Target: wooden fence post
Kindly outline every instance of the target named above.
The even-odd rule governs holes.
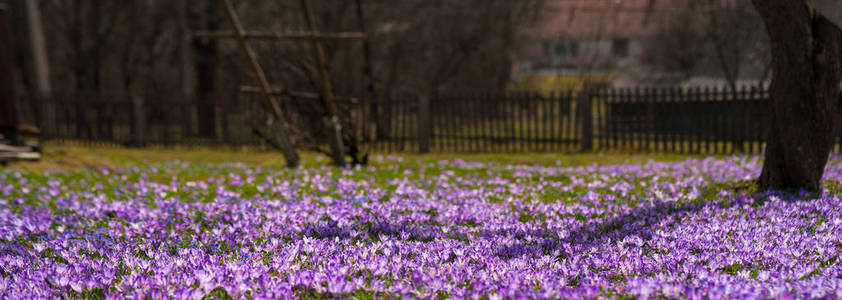
[[[214,131],[215,143],[220,145],[224,144],[225,138],[224,133],[225,135],[225,130],[224,126],[225,126],[223,119],[224,116],[223,111],[220,107],[220,103],[214,100],[212,104],[211,110],[213,111],[214,119]],[[281,126],[280,129],[284,129]]]
[[[327,116],[323,118],[327,134],[326,136],[331,152],[331,158],[337,167],[345,167],[345,156],[344,143],[342,133],[342,126],[339,118],[335,115],[331,116]]]
[[[29,99],[38,105],[39,120],[38,125],[41,132],[41,136],[42,142],[55,138],[57,134],[56,117],[56,113],[55,104],[52,99],[46,96],[36,95]]]
[[[417,134],[420,153],[430,153],[430,140],[432,133],[432,127],[430,105],[430,98],[426,96],[422,96],[418,98],[418,115]]]
[[[577,104],[580,123],[580,136],[581,152],[589,152],[593,150],[593,128],[592,123],[593,123],[592,100],[588,91],[582,89],[577,96]]]
[[[132,142],[133,146],[138,147],[145,147],[144,132],[145,126],[144,99],[139,96],[132,96],[131,103],[132,101]]]

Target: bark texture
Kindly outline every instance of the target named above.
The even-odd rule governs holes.
[[[198,134],[202,137],[215,137],[217,122],[216,114],[214,94],[216,82],[216,76],[218,48],[216,39],[196,39],[193,44],[196,73],[196,81],[197,85],[196,98],[198,102],[197,110],[198,126]],[[217,30],[220,26],[219,9],[217,0],[206,0],[204,3],[204,14],[190,14],[190,27],[194,30],[198,28],[206,30]],[[204,20],[201,20],[201,16],[204,16]]]
[[[19,119],[14,90],[14,85],[12,61],[12,49],[10,36],[10,31],[6,28],[8,11],[0,9],[0,128],[13,128],[19,125]]]
[[[762,187],[774,189],[801,189],[816,191],[820,190],[820,183],[833,143],[833,133],[839,107],[840,83],[842,76],[842,62],[839,57],[842,52],[842,30],[822,15],[814,10],[803,0],[752,0],[764,20],[771,40],[772,62],[774,73],[770,88],[770,116],[764,165],[759,181]]]

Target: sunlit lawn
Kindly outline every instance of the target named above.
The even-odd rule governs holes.
[[[305,152],[303,168],[287,170],[280,155],[272,152],[175,149],[74,148],[50,146],[42,163],[15,163],[0,171],[0,294],[7,297],[230,298],[584,298],[663,297],[712,298],[834,298],[842,296],[842,268],[837,262],[842,246],[842,215],[838,180],[842,178],[842,165],[834,159],[827,171],[827,189],[822,195],[792,194],[760,191],[750,182],[759,172],[758,160],[750,157],[700,158],[673,155],[577,154],[374,155],[371,165],[340,170],[327,166],[328,160]]]

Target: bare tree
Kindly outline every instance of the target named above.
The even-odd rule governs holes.
[[[248,76],[241,67],[240,54],[235,45],[202,39],[192,39],[187,56],[181,51],[180,32],[186,23],[190,31],[220,29],[220,8],[215,0],[193,0],[184,11],[175,7],[173,1],[153,0],[104,1],[100,0],[40,0],[46,39],[50,44],[48,55],[52,66],[50,73],[55,95],[99,95],[138,94],[176,99],[181,96],[185,85],[192,86],[196,103],[195,124],[185,123],[185,128],[196,128],[200,136],[223,138],[227,116],[242,120],[243,114],[232,115],[225,107],[240,107],[239,87],[248,82]],[[374,85],[380,95],[445,93],[471,91],[503,91],[510,78],[515,49],[523,38],[523,26],[533,20],[541,0],[365,0],[363,24],[369,34],[371,61],[366,63],[362,42],[324,42],[325,58],[337,99],[359,99],[369,93],[365,65],[369,63]],[[311,57],[311,49],[298,43],[256,42],[253,46],[266,69],[268,79],[295,90],[318,91],[316,63]],[[235,2],[245,27],[269,31],[302,31],[304,23],[296,0],[269,1],[244,0]],[[309,1],[313,8],[315,27],[328,32],[357,31],[361,26],[356,1]],[[95,97],[81,97],[77,116],[79,136],[93,135],[98,129],[88,127],[93,119],[110,116],[108,109],[97,111],[84,101]],[[310,101],[281,101],[303,114],[319,114],[324,113]],[[306,130],[300,130],[293,139],[303,141],[308,139]],[[194,111],[180,113],[192,121]],[[185,81],[181,74],[192,73],[194,78]],[[174,116],[179,112],[168,110],[160,112]],[[183,66],[189,66],[195,69],[186,73]],[[187,65],[184,57],[192,57]],[[156,120],[149,120],[150,127]]]
[[[365,4],[363,13],[372,53],[372,73],[380,95],[410,95],[472,91],[503,91],[511,76],[514,49],[522,38],[523,26],[537,10],[539,1],[470,0],[466,1],[442,0],[429,1],[411,0],[394,1],[368,0]],[[252,43],[266,69],[269,81],[296,90],[319,91],[317,64],[312,58],[311,49],[299,43],[269,41]],[[323,45],[332,83],[339,102],[368,94],[368,81],[364,80],[366,63],[363,42],[327,41]],[[276,1],[272,2],[244,2],[240,9],[246,27],[270,31],[300,31],[306,23],[301,17],[296,1]],[[352,1],[311,1],[317,28],[327,32],[357,31],[360,26],[356,3]],[[315,101],[283,101],[285,111],[300,112],[307,125],[316,136],[312,136],[304,130],[297,130],[294,139],[298,145],[317,145],[322,131],[318,117],[324,113]],[[379,117],[390,119],[387,109],[380,109]],[[378,129],[385,130],[387,124],[381,123]],[[352,122],[345,115],[346,122]],[[309,119],[303,115],[313,115]]]
[[[516,1],[500,0],[367,0],[365,7],[365,28],[369,30],[374,78],[383,94],[444,92],[474,90],[503,89],[510,76],[514,49],[523,37],[523,26],[533,20],[541,0]],[[179,94],[178,27],[179,12],[170,1],[147,1],[56,0],[42,1],[47,39],[52,43],[50,59],[57,64],[52,72],[58,91],[90,92],[121,91],[129,84],[132,90],[160,89],[172,94]],[[247,78],[237,67],[237,49],[206,39],[195,39],[193,45],[196,73],[197,99],[208,99],[223,92],[221,88],[237,88],[239,78]],[[262,58],[277,70],[269,73],[270,79],[298,89],[314,88],[313,65],[308,48],[292,44],[255,46]],[[362,95],[367,88],[359,78],[363,71],[362,44],[325,43],[325,52],[337,95]],[[237,1],[238,10],[244,17],[245,27],[277,31],[302,29],[303,19],[297,14],[296,1],[251,1]],[[327,31],[354,31],[360,27],[354,1],[312,1],[317,27]],[[193,1],[187,12],[188,26],[191,30],[213,30],[219,27],[219,6],[212,0]],[[212,112],[199,111],[200,131],[210,136],[213,126]],[[150,50],[157,57],[152,65],[137,66],[141,52]]]
[[[763,30],[763,23],[751,4],[749,0],[697,0],[695,1],[678,2],[671,8],[674,12],[660,24],[655,34],[646,45],[646,53],[643,58],[644,63],[656,71],[679,75],[684,78],[697,75],[712,74],[724,79],[730,91],[736,92],[739,79],[750,76],[761,82],[766,80],[771,66],[771,60],[768,54],[768,39]]]
[[[502,91],[509,80],[514,59],[513,55],[516,45],[525,38],[523,29],[532,22],[541,6],[542,1],[470,0],[457,1],[447,0],[429,1],[372,1],[369,6],[373,32],[372,40],[375,56],[375,76],[383,93],[417,93],[476,91]]]
[[[703,0],[691,2],[694,10],[698,11],[706,20],[707,29],[705,35],[712,49],[720,71],[733,93],[737,93],[737,81],[741,75],[742,67],[752,62],[754,51],[765,54],[768,43],[766,38],[763,34],[761,21],[757,16],[748,0],[730,1],[724,4],[722,0]],[[758,62],[767,70],[770,65],[766,60]],[[759,50],[756,45],[762,45]],[[763,58],[769,58],[763,54]]]
[[[176,12],[171,6],[170,1],[152,0],[141,1],[135,0],[120,1],[84,0],[41,1],[47,40],[51,42],[49,56],[52,63],[51,74],[54,79],[55,90],[63,92],[97,94],[166,92],[177,87],[177,73],[178,63],[175,59],[177,43],[176,38],[177,23]]]
[[[764,20],[771,40],[771,50],[774,74],[770,88],[770,121],[763,170],[759,179],[760,185],[767,188],[820,190],[820,182],[832,145],[833,131],[839,110],[840,86],[842,79],[842,29],[835,23],[824,16],[826,6],[816,7],[814,1],[798,0],[752,0]]]
[[[704,54],[704,27],[695,13],[686,9],[680,11],[670,18],[659,24],[653,36],[644,43],[645,50],[641,58],[642,63],[656,73],[668,74],[683,78],[687,78],[693,75]]]

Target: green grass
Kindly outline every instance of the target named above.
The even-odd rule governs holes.
[[[6,168],[34,171],[41,171],[50,169],[65,170],[78,170],[104,167],[111,168],[128,167],[144,165],[149,163],[177,161],[215,163],[243,163],[251,166],[274,167],[285,167],[285,160],[279,152],[250,150],[231,150],[208,148],[150,148],[92,147],[53,145],[46,145],[42,160],[37,162],[11,162]],[[429,163],[444,160],[462,159],[467,161],[490,162],[501,164],[520,164],[554,166],[608,165],[619,164],[639,164],[651,161],[678,161],[690,158],[700,158],[705,157],[697,155],[614,152],[604,153],[563,154],[559,153],[482,153],[478,154],[448,153],[414,154],[410,153],[372,154],[372,165],[387,164],[376,159],[377,155],[401,157],[404,164],[416,165],[420,163]],[[330,160],[322,154],[310,152],[300,152],[303,166],[324,166],[329,164]]]

